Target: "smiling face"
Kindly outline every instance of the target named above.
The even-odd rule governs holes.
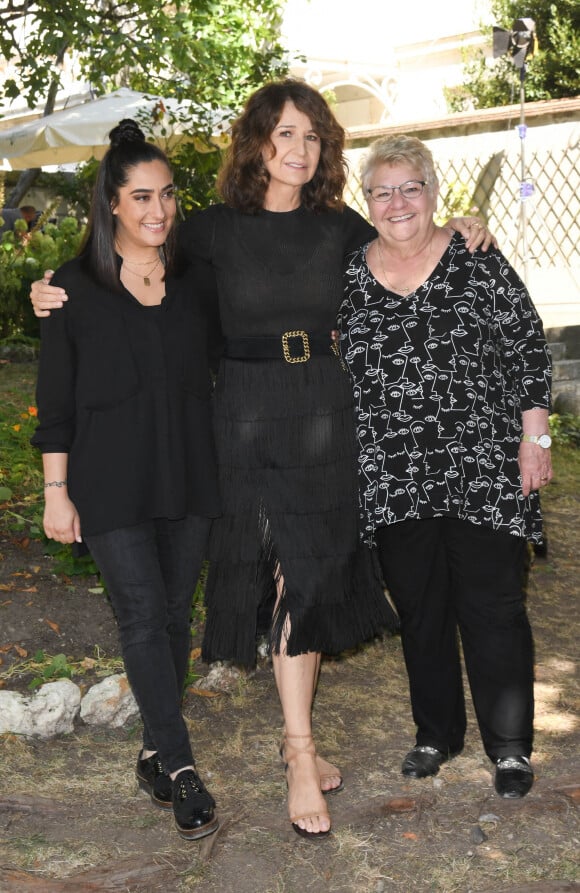
[[[267,194],[270,199],[285,194],[299,198],[300,189],[313,178],[319,163],[321,148],[320,138],[314,129],[310,120],[306,115],[298,110],[292,102],[288,101],[284,106],[280,119],[270,137],[270,141],[262,150],[262,159],[270,177]]]
[[[176,212],[176,202],[171,171],[160,159],[149,162],[143,162],[130,169],[127,183],[119,189],[118,199],[111,209],[116,219],[115,239],[121,254],[127,254],[128,258],[151,255],[151,249],[163,246],[174,223]]]
[[[418,198],[405,198],[397,188],[388,202],[377,202],[369,196],[367,200],[371,222],[386,241],[407,242],[416,239],[420,242],[433,228],[433,215],[436,207],[438,188],[427,184]],[[411,181],[420,181],[426,179],[419,169],[407,163],[378,165],[368,180],[368,188],[373,189],[378,186],[397,187]]]

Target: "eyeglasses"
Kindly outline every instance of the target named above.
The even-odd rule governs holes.
[[[398,190],[403,198],[410,200],[417,199],[422,195],[424,188],[427,184],[427,181],[413,180],[409,180],[399,186],[386,186],[380,185],[371,189],[367,189],[367,193],[375,202],[384,203],[391,201],[396,190]]]

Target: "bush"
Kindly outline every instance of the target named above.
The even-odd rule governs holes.
[[[38,336],[38,322],[33,313],[29,298],[31,283],[42,276],[45,269],[56,269],[63,263],[77,254],[83,237],[83,229],[77,220],[71,217],[64,218],[59,224],[43,223],[49,212],[41,217],[33,230],[28,233],[26,220],[16,221],[14,230],[5,232],[0,237],[0,338],[4,339],[10,336]]]

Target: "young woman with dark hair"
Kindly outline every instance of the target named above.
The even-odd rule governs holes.
[[[177,830],[186,839],[198,839],[218,829],[214,802],[196,772],[188,733],[180,708],[189,657],[191,603],[206,547],[211,518],[220,512],[210,417],[210,381],[207,356],[208,324],[192,271],[177,271],[173,253],[176,206],[172,173],[164,153],[147,141],[135,123],[126,119],[110,133],[111,145],[99,168],[85,245],[79,257],[61,266],[53,282],[66,290],[69,298],[65,310],[43,321],[37,397],[40,422],[32,441],[43,453],[46,498],[44,525],[47,536],[64,543],[85,541],[104,578],[118,624],[126,671],[144,721],[143,746],[136,767],[137,780],[156,806],[174,811]]]

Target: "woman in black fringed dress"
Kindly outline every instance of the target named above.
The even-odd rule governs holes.
[[[216,275],[225,348],[215,391],[215,429],[224,515],[214,523],[210,546],[210,570],[206,588],[207,618],[203,652],[205,660],[230,659],[250,666],[255,660],[259,618],[265,618],[270,634],[272,660],[284,717],[285,735],[281,750],[286,765],[291,823],[301,836],[322,837],[330,831],[330,819],[322,793],[342,788],[339,770],[316,755],[310,715],[323,652],[337,653],[397,625],[368,550],[360,545],[352,389],[347,374],[332,347],[330,335],[336,324],[345,253],[375,232],[341,201],[346,177],[343,156],[344,133],[319,93],[301,82],[289,80],[268,85],[253,95],[233,129],[231,151],[217,184],[225,203],[208,209],[183,225],[183,245],[212,264]]]
[[[293,657],[308,651],[337,653],[375,635],[392,619],[366,550],[358,546],[358,533],[352,387],[332,347],[331,332],[335,325],[342,259],[346,246],[360,244],[361,231],[369,233],[369,226],[353,211],[312,213],[302,207],[284,212],[263,211],[253,216],[223,206],[216,206],[200,215],[199,225],[194,221],[196,251],[203,243],[217,271],[225,350],[216,385],[214,413],[224,513],[213,528],[207,589],[208,612],[203,656],[209,661],[227,658],[246,665],[255,664],[258,609],[276,601],[275,576],[284,575],[272,635],[274,655],[283,647]],[[308,332],[312,355],[307,362],[291,363],[284,360],[282,333],[299,330]],[[288,338],[291,350],[303,354],[302,337]],[[291,618],[287,636],[282,633],[287,617]]]
[[[251,97],[241,118],[234,124],[232,149],[218,184],[227,204],[211,207],[183,225],[182,245],[211,262],[216,275],[225,348],[215,391],[215,426],[224,514],[214,525],[210,546],[210,570],[206,588],[207,620],[203,652],[205,660],[230,659],[250,666],[255,663],[258,616],[268,620],[274,669],[286,727],[281,753],[287,766],[290,818],[298,834],[319,837],[330,832],[330,820],[322,792],[343,786],[338,769],[316,757],[310,715],[320,666],[320,652],[337,653],[394,626],[394,618],[367,549],[359,543],[353,401],[349,378],[332,347],[331,332],[336,326],[344,254],[369,236],[370,227],[358,214],[344,207],[341,198],[346,174],[342,162],[343,132],[320,95],[301,82],[289,81],[266,86]]]

